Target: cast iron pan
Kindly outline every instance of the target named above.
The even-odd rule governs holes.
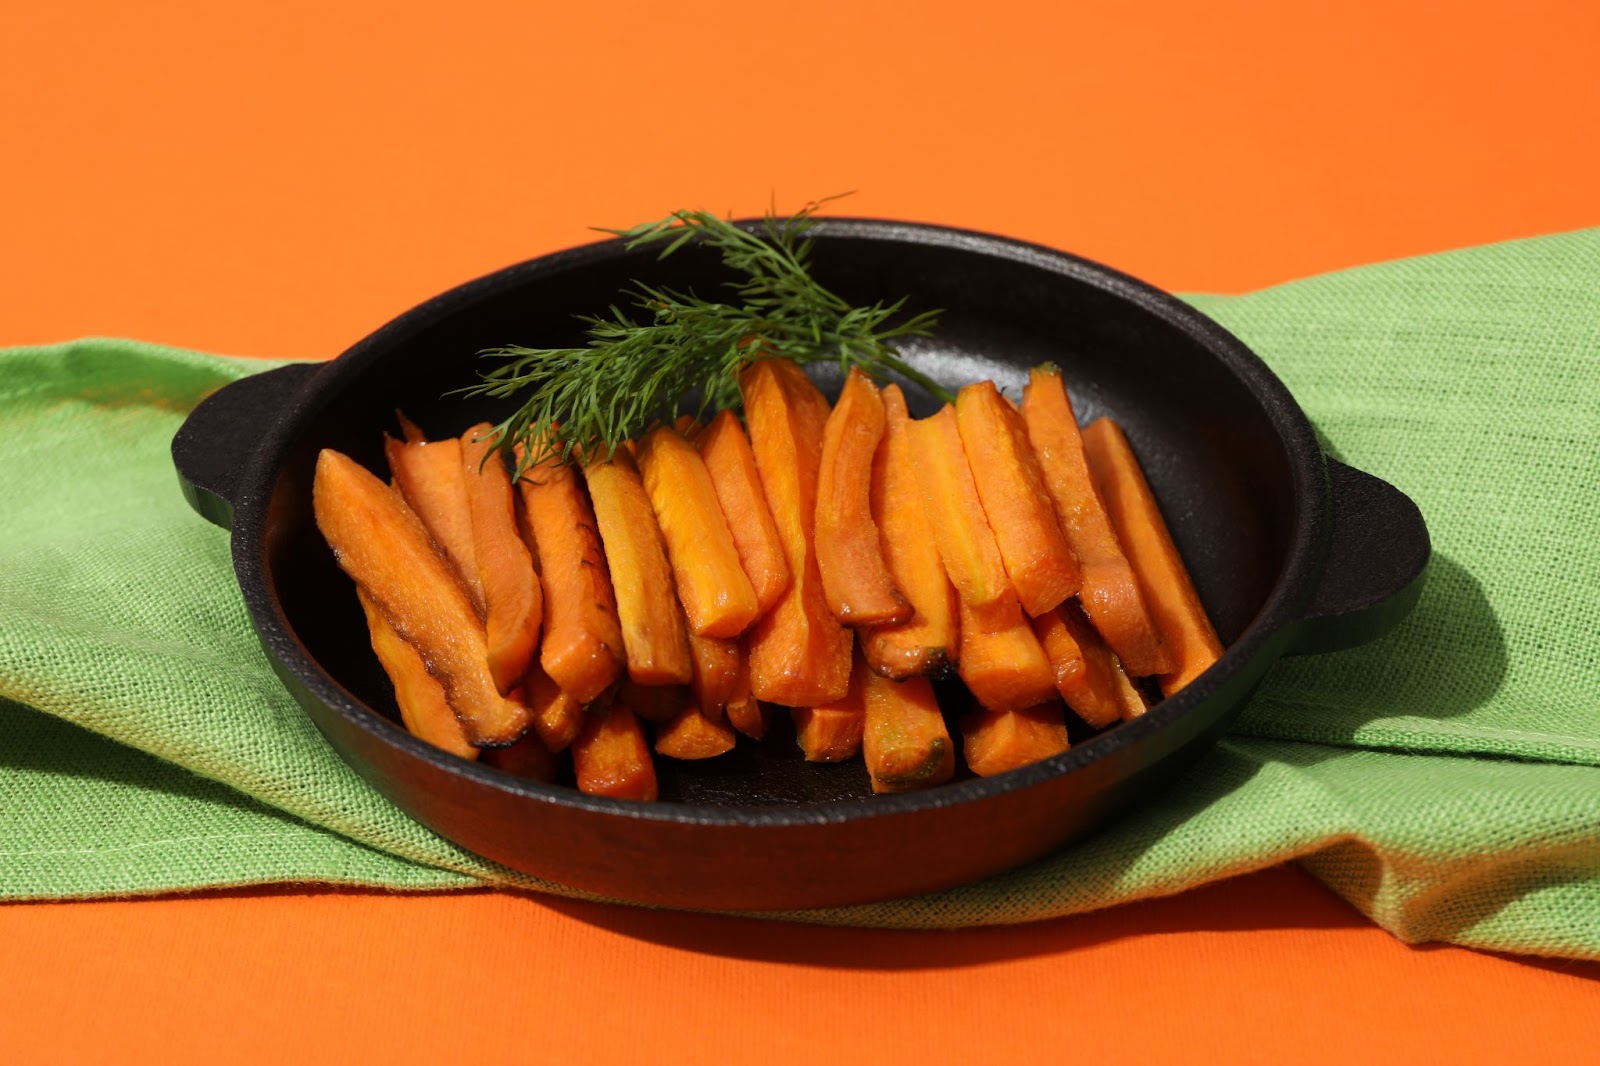
[[[724,275],[711,254],[690,248],[664,263],[612,240],[524,262],[447,292],[398,318],[329,363],[291,365],[228,385],[193,411],[172,444],[184,493],[202,515],[232,531],[233,566],[257,631],[276,672],[345,760],[405,812],[450,840],[499,863],[576,888],[642,904],[756,910],[852,904],[939,889],[1019,865],[1087,831],[1154,788],[1208,748],[1274,661],[1284,654],[1330,650],[1376,637],[1415,604],[1430,547],[1417,507],[1391,485],[1325,457],[1302,410],[1261,361],[1219,326],[1172,297],[1104,267],[1036,245],[944,228],[882,221],[826,220],[815,228],[815,274],[852,302],[910,296],[912,309],[944,308],[937,338],[908,348],[915,363],[949,386],[984,378],[1018,389],[1031,365],[1051,360],[1062,368],[1082,420],[1110,414],[1125,426],[1228,652],[1209,672],[1138,720],[1076,739],[1068,753],[988,780],[968,777],[925,792],[873,798],[863,764],[807,765],[785,732],[705,763],[658,759],[663,801],[644,804],[587,796],[568,787],[527,782],[435,750],[400,729],[389,688],[369,648],[361,608],[313,523],[310,487],[317,450],[333,446],[386,476],[380,440],[400,407],[432,435],[455,434],[496,409],[440,396],[473,381],[478,350],[510,343],[559,347],[583,342],[576,314],[601,312],[635,279],[712,291]],[[914,414],[932,413],[928,396],[907,390]]]

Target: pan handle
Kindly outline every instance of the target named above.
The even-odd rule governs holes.
[[[1355,646],[1380,636],[1404,618],[1418,601],[1431,551],[1429,533],[1419,509],[1409,497],[1383,480],[1329,458],[1327,464],[1333,524],[1330,548],[1318,588],[1298,628],[1289,653],[1298,654],[1333,651]]]
[[[172,440],[172,454],[183,495],[200,515],[224,529],[231,529],[239,482],[253,452],[272,425],[320,367],[321,363],[294,363],[234,381],[210,395],[193,409]]]

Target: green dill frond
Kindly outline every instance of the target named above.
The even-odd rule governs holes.
[[[498,362],[464,393],[521,400],[520,408],[496,427],[500,449],[522,448],[517,473],[552,455],[569,462],[575,454],[604,454],[674,414],[686,396],[700,396],[699,417],[738,404],[738,375],[752,355],[785,357],[799,363],[835,362],[843,372],[854,366],[877,378],[898,374],[945,401],[953,399],[945,389],[903,361],[892,342],[900,338],[929,335],[937,322],[937,311],[902,317],[904,300],[856,308],[818,283],[809,272],[810,239],[805,238],[816,214],[832,197],[812,202],[785,219],[770,211],[755,232],[703,211],[679,210],[661,219],[622,230],[602,230],[622,238],[630,249],[660,245],[659,259],[665,259],[692,242],[716,250],[732,276],[725,286],[728,300],[707,300],[693,293],[638,283],[622,294],[629,308],[613,305],[605,316],[581,316],[587,327],[587,345],[581,348],[543,349],[509,346],[479,353]]]

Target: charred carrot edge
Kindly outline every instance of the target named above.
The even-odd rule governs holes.
[[[1055,671],[1057,691],[1076,715],[1091,726],[1102,728],[1122,719],[1135,717],[1145,710],[1144,700],[1132,685],[1115,654],[1083,616],[1076,603],[1068,603],[1033,619],[1031,624]]]
[[[618,688],[614,701],[626,707],[642,720],[654,722],[664,722],[674,717],[691,705],[692,699],[689,689],[681,685],[649,686],[625,680]]]
[[[620,450],[607,461],[586,463],[584,471],[615,595],[629,678],[642,685],[686,684],[692,677],[692,665],[688,633],[666,552],[651,503],[632,457]]]
[[[586,705],[612,685],[622,671],[625,655],[615,598],[593,511],[583,486],[572,469],[550,457],[526,473],[518,484],[523,501],[527,528],[533,534],[532,548],[544,588],[544,635],[539,655],[541,665],[562,690]]]
[[[955,409],[960,436],[987,520],[996,541],[1005,570],[1025,612],[1030,616],[1040,615],[1078,592],[1083,577],[1076,555],[1063,532],[1021,415],[999,391],[993,381],[982,381],[960,388]]]
[[[538,663],[534,662],[530,666],[523,685],[516,695],[529,709],[533,717],[533,731],[549,751],[558,753],[570,746],[583,724],[585,711],[584,704],[561,690]]]
[[[953,667],[958,653],[958,599],[939,555],[918,481],[909,430],[910,418],[900,387],[890,383],[881,392],[886,430],[874,456],[871,492],[871,510],[878,527],[884,560],[893,581],[915,608],[908,622],[868,629],[859,634],[862,651],[872,670],[897,681],[916,676],[941,677]]]
[[[867,670],[863,682],[865,717],[862,749],[874,793],[910,791],[943,783],[954,774],[955,750],[930,683],[920,676],[903,682],[892,681]]]
[[[367,620],[372,648],[393,686],[395,698],[405,728],[420,739],[453,754],[469,759],[477,758],[479,750],[470,744],[466,731],[447,701],[443,687],[428,671],[420,655],[393,628],[369,595],[358,586],[357,593]]]
[[[572,744],[571,750],[577,786],[583,793],[619,798],[652,801],[658,797],[657,779],[645,735],[636,717],[626,707],[614,705],[609,708],[589,713],[582,730]]]
[[[1058,701],[1052,700],[1029,708],[1004,712],[980,711],[964,716],[961,723],[966,763],[973,773],[982,776],[990,776],[1029,765],[1067,750],[1069,745],[1062,709]]]
[[[474,547],[484,602],[490,668],[502,692],[508,692],[521,681],[537,645],[542,621],[542,590],[534,571],[531,554],[519,535],[515,512],[514,493],[510,477],[495,446],[492,426],[485,422],[469,428],[459,439]]]
[[[1220,640],[1205,611],[1139,465],[1119,425],[1103,417],[1084,430],[1083,442],[1089,469],[1172,659],[1175,667],[1159,677],[1163,694],[1171,695],[1204,672],[1224,652]]]
[[[784,547],[764,494],[749,440],[734,413],[725,410],[716,415],[695,440],[704,461],[736,546],[742,566],[755,591],[759,610],[765,614],[790,586],[791,575]]]
[[[812,537],[823,432],[829,405],[802,370],[786,360],[765,359],[748,366],[741,375],[741,387],[752,448],[765,497],[777,527],[791,574],[791,583],[775,605],[753,626],[748,639],[752,694],[759,699],[792,707],[822,706],[842,698],[849,688],[852,637],[833,615],[823,597]]]
[[[505,746],[520,737],[533,723],[526,708],[503,697],[489,672],[484,625],[445,560],[437,553],[420,520],[405,505],[399,494],[353,460],[329,448],[318,455],[313,485],[313,504],[316,522],[342,569],[366,592],[398,634],[414,647],[440,685],[474,747]]]
[[[657,727],[655,749],[658,754],[682,760],[698,760],[712,758],[732,750],[736,741],[735,731],[726,723],[712,720],[697,707],[691,704]]]
[[[865,677],[870,672],[858,655],[854,661],[846,693],[842,699],[817,707],[791,709],[798,743],[808,762],[835,762],[848,760],[860,752],[865,725]]]
[[[385,454],[395,484],[410,508],[420,519],[432,539],[448,560],[457,580],[463,584],[476,611],[481,615],[485,612],[486,599],[478,563],[460,441],[453,438],[430,443],[419,439],[402,442],[385,436]],[[418,429],[408,421],[403,421],[408,438]]]
[[[856,627],[907,622],[914,608],[893,582],[881,551],[879,530],[872,514],[870,498],[874,455],[884,434],[885,408],[875,385],[857,368],[852,369],[825,424],[819,472],[817,505],[814,528],[815,550],[825,599],[839,622]]]
[[[690,687],[695,705],[714,722],[722,720],[726,706],[737,693],[743,655],[738,641],[690,636],[690,649],[693,671]],[[744,676],[744,692],[748,695],[748,674],[747,669]]]
[[[1055,672],[1026,617],[1013,597],[991,609],[990,624],[982,627],[973,621],[973,612],[964,602],[961,606],[961,643],[958,668],[961,678],[980,705],[992,710],[1012,710],[1024,708],[1053,698],[1055,694]]]
[[[1082,563],[1083,577],[1080,599],[1091,622],[1135,677],[1169,672],[1174,666],[1088,468],[1083,441],[1069,397],[1059,372],[1042,366],[1033,370],[1024,392],[1021,413],[1062,528]]]
[[[638,441],[638,465],[663,538],[689,628],[697,635],[724,638],[736,637],[754,622],[760,611],[755,591],[742,565],[710,475],[700,454],[671,427],[661,426]]]
[[[536,734],[530,733],[509,747],[485,751],[481,761],[512,775],[548,783],[554,781],[560,773],[561,760],[547,748]]]
[[[988,624],[988,612],[998,608],[998,625],[1010,620],[1002,605],[1007,599],[1016,600],[994,534],[989,525],[961,439],[955,409],[948,404],[933,416],[910,422],[909,429],[923,500],[939,553],[949,577],[964,604],[980,624]]]

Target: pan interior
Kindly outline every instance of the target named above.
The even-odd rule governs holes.
[[[1284,567],[1292,537],[1293,494],[1287,449],[1259,399],[1205,342],[1088,272],[993,252],[969,240],[930,244],[849,232],[818,237],[813,258],[818,279],[855,303],[909,296],[908,309],[942,308],[937,335],[904,348],[914,363],[949,387],[989,377],[1017,399],[1030,366],[1050,361],[1062,369],[1081,423],[1109,415],[1126,429],[1223,642],[1231,643],[1258,613]],[[589,255],[517,267],[448,295],[370,338],[338,368],[338,380],[296,436],[275,488],[268,518],[267,575],[291,629],[320,667],[377,713],[398,722],[391,690],[367,643],[365,622],[348,579],[338,570],[310,515],[310,478],[317,450],[335,447],[385,477],[383,434],[396,431],[393,412],[402,409],[432,437],[458,433],[475,421],[503,417],[505,407],[446,395],[473,382],[481,349],[512,343],[544,347],[582,344],[581,313],[601,313],[633,279],[713,292],[723,277],[714,259],[689,249],[662,265],[649,256]],[[782,713],[768,739],[706,762],[657,759],[663,800],[717,805],[784,805],[825,802],[871,795],[861,760],[839,765],[807,764],[801,757]],[[911,387],[906,391],[914,416],[933,412],[931,398]],[[838,388],[835,372],[816,375],[830,397]]]

